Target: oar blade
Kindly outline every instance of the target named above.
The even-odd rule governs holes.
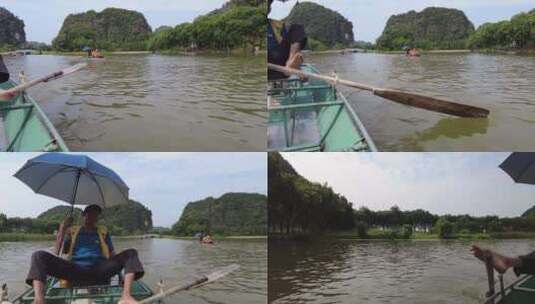
[[[236,264],[231,264],[231,265],[221,268],[210,274],[206,276],[209,280],[205,283],[209,283],[219,279],[226,276],[231,273],[237,271],[240,267],[240,265]]]
[[[75,72],[88,66],[88,64],[86,63],[81,63],[77,64],[68,68],[62,70],[62,75],[67,75]]]
[[[486,109],[439,99],[427,96],[394,90],[384,89],[373,90],[374,95],[410,106],[428,110],[461,117],[480,118],[485,118],[489,116],[490,111]]]

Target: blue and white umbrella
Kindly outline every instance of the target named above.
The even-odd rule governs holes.
[[[36,193],[55,198],[66,202],[72,205],[87,205],[96,204],[104,208],[128,203],[128,198],[129,188],[117,173],[110,169],[100,164],[89,157],[84,155],[79,155],[56,153],[48,153],[36,157],[28,161],[14,176],[26,184]]]

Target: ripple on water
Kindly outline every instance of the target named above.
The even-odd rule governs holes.
[[[265,58],[257,57],[214,57],[142,55],[108,56],[105,61],[90,61],[87,69],[63,79],[39,86],[31,90],[32,95],[38,100],[73,150],[138,151],[188,151],[211,150],[246,151],[264,150],[266,143]],[[58,56],[28,56],[15,58],[6,58],[6,63],[14,76],[23,68],[30,78],[53,70],[80,62],[82,58]],[[73,124],[63,124],[65,118],[58,113],[64,113]],[[193,130],[189,127],[193,123],[198,126]],[[83,142],[76,138],[87,138]],[[102,129],[107,130],[102,136]]]
[[[375,86],[404,90],[474,105],[489,109],[491,113],[485,132],[475,132],[469,136],[449,136],[452,132],[467,132],[453,125],[446,129],[442,129],[442,134],[436,132],[436,126],[446,115],[420,110],[416,110],[387,101],[367,93],[356,93],[352,89],[341,88],[357,111],[380,150],[407,151],[495,151],[535,150],[535,143],[530,136],[535,132],[534,113],[531,107],[535,102],[535,60],[531,57],[504,55],[460,54],[426,54],[420,58],[410,59],[402,55],[362,54],[330,55],[310,55],[307,60],[317,65],[320,70],[327,73],[335,69],[340,77]],[[436,136],[422,138],[418,134],[427,133],[433,128]]]

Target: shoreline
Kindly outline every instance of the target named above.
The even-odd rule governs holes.
[[[0,233],[0,243],[5,242],[22,242],[45,241],[55,241],[55,235],[51,234],[26,233],[20,232],[15,232],[13,233]],[[169,239],[192,240],[199,240],[195,237],[188,237],[168,235],[152,234],[147,234],[145,235],[134,235],[116,236],[112,236],[113,239],[121,240],[144,239],[153,239],[157,238],[162,239]],[[217,240],[253,240],[268,239],[268,236],[218,236],[216,235],[212,237]]]
[[[477,54],[511,55],[524,56],[535,56],[535,49],[511,50],[487,49],[454,49],[452,50],[420,50],[421,54],[468,54],[472,53]],[[405,55],[405,51],[391,51],[372,49],[366,49],[348,48],[346,49],[337,49],[322,51],[306,51],[305,53],[310,55],[329,54],[343,54],[360,53],[364,54],[367,53],[376,54]]]

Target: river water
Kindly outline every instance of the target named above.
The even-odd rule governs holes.
[[[311,243],[301,242],[296,243],[269,241],[269,303],[323,303],[353,304],[358,303],[382,304],[387,303],[397,304],[460,303],[481,303],[488,286],[485,265],[472,256],[469,250],[472,242],[460,241],[401,241],[397,242],[383,241],[362,241],[337,240]],[[509,255],[524,255],[535,250],[535,240],[502,240],[500,241],[480,241],[476,243]],[[510,273],[506,277],[506,282],[512,282],[516,277]]]
[[[112,55],[103,60],[88,60],[80,57],[56,56],[41,56],[5,57],[6,64],[17,81],[20,70],[24,70],[30,79],[82,62],[88,62],[88,68],[64,78],[30,89],[30,93],[41,103],[45,111],[72,151],[263,151],[266,146],[266,124],[267,118],[265,102],[266,70],[265,56],[249,57],[134,55]]]
[[[370,93],[340,87],[361,118],[380,150],[387,151],[504,151],[535,150],[535,142],[533,136],[535,129],[535,57],[528,57],[507,55],[461,54],[427,54],[419,58],[411,58],[401,55],[360,53],[344,55],[338,54],[307,55],[306,61],[315,64],[324,74],[329,74],[334,70],[342,78],[379,87],[405,90],[486,108],[491,111],[490,119],[475,119],[457,118],[400,105],[375,96]]]
[[[235,263],[241,266],[239,270],[211,284],[201,288],[179,293],[167,299],[165,303],[213,304],[226,303],[231,304],[266,303],[267,295],[267,240],[219,240],[214,246],[201,245],[196,241],[161,239],[144,239],[142,240],[117,240],[113,243],[118,251],[129,248],[136,248],[144,265],[146,274],[143,279],[154,291],[158,291],[157,284],[160,279],[164,280],[166,288],[191,282],[200,276],[213,272],[215,268],[222,267]],[[12,297],[25,290],[24,280],[29,268],[29,263],[32,252],[52,248],[52,242],[34,242],[0,243],[0,283],[7,283]]]

